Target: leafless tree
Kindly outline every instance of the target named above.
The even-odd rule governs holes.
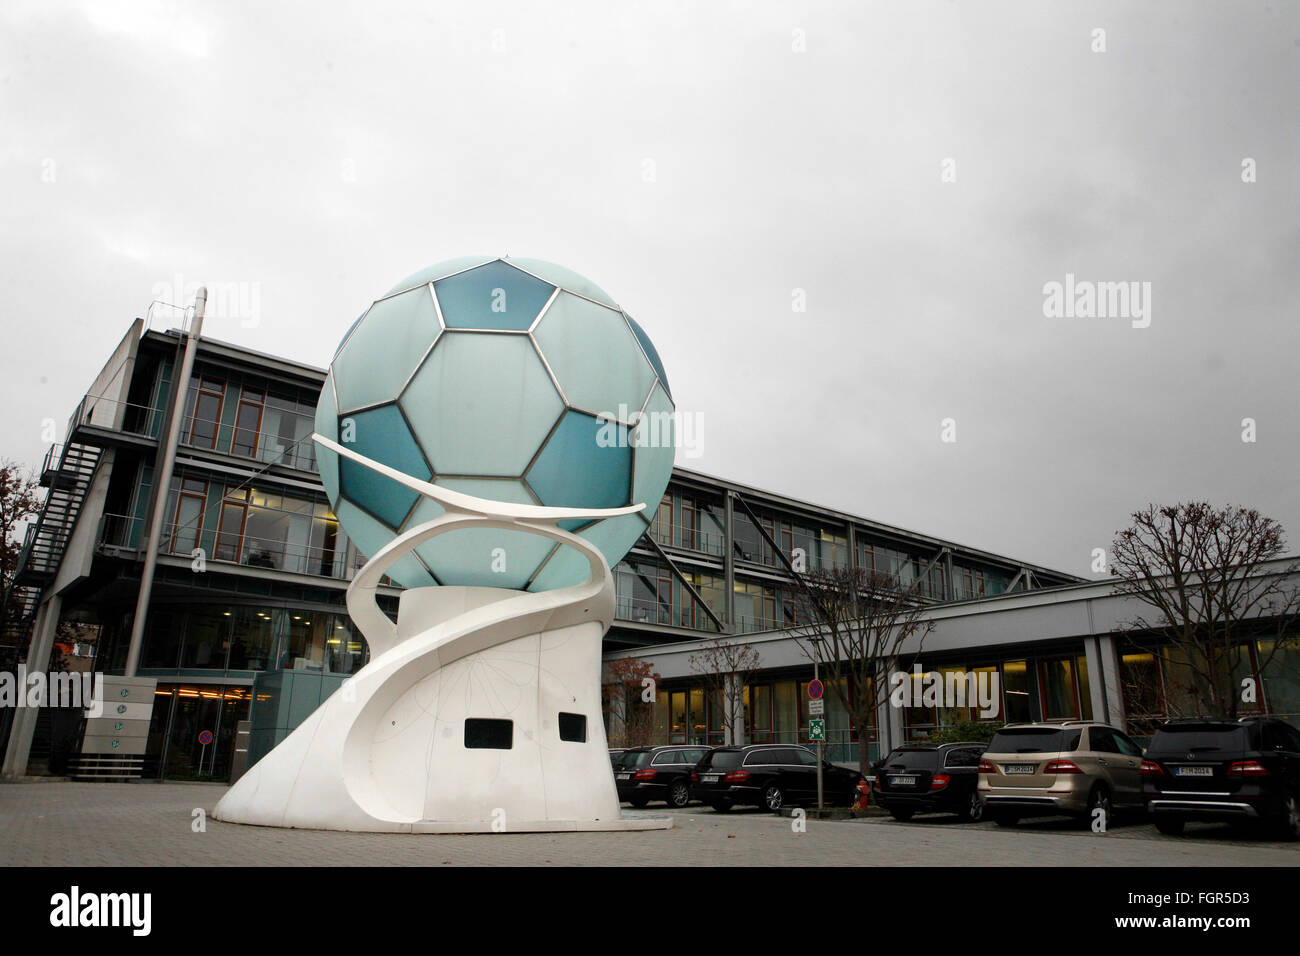
[[[1253,509],[1230,506],[1216,508],[1207,503],[1195,501],[1171,506],[1150,505],[1132,515],[1132,526],[1117,533],[1112,545],[1110,573],[1116,578],[1115,591],[1147,606],[1124,625],[1132,642],[1160,656],[1175,672],[1166,674],[1167,681],[1182,690],[1201,716],[1236,719],[1242,698],[1242,666],[1250,664],[1249,642],[1271,640],[1271,649],[1258,655],[1258,673],[1245,675],[1255,682],[1282,651],[1297,646],[1300,592],[1293,584],[1300,562],[1277,564],[1286,546],[1282,527]],[[1167,704],[1178,705],[1165,688]]]
[[[805,655],[817,664],[821,675],[841,703],[858,737],[858,769],[866,775],[869,768],[869,728],[877,710],[890,696],[889,675],[899,668],[900,651],[905,641],[918,636],[917,652],[934,625],[924,617],[925,606],[918,585],[905,586],[893,575],[857,567],[817,569],[797,575],[798,623],[791,630]]]
[[[36,478],[13,461],[2,461],[0,465],[0,575],[4,589],[8,589],[15,573],[22,542],[18,534],[20,525],[39,514],[43,501]]]
[[[760,654],[752,645],[733,642],[722,637],[715,637],[699,653],[690,655],[689,666],[703,677],[708,700],[720,699],[722,703],[721,721],[726,741],[733,743],[742,743],[744,728],[744,711],[743,688],[760,665]]]
[[[603,686],[603,704],[609,719],[609,745],[614,746],[632,747],[648,745],[653,738],[655,705],[660,675],[654,671],[652,663],[637,658],[620,658],[607,663],[605,669],[607,678]]]

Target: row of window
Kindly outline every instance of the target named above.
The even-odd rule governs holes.
[[[230,381],[207,372],[199,372],[192,378],[186,400],[181,437],[182,444],[205,450],[216,450],[269,463],[277,463],[305,471],[316,471],[314,443],[309,439],[314,429],[315,405],[297,390],[273,392],[260,383]]]
[[[328,504],[324,500],[301,498],[263,487],[242,487],[195,475],[174,476],[168,499],[169,525],[165,528],[164,547],[172,553],[188,555],[200,546],[214,560],[345,579],[359,563],[356,559],[350,567],[347,561],[347,540]]]
[[[1045,719],[1089,719],[1092,713],[1086,662],[1082,656],[1056,656],[1037,658],[1021,658],[969,668],[954,666],[935,667],[920,674],[908,673],[913,685],[909,706],[900,707],[907,739],[925,739],[935,728],[966,721],[1011,722]],[[726,740],[727,713],[721,690],[700,687],[662,690],[651,705],[640,702],[640,687],[630,688],[621,719],[609,729],[614,740],[634,726],[643,726],[636,716],[637,708],[653,708],[646,742],[720,745]],[[807,678],[747,683],[742,690],[744,743],[812,742],[806,737],[810,716]],[[974,674],[978,685],[992,690],[992,678],[997,680],[997,692],[984,702],[972,694],[962,706],[944,707],[941,702],[928,703],[923,689],[936,681],[948,681],[948,676]],[[858,740],[834,680],[824,679],[824,719],[828,740],[846,744]],[[876,739],[875,713],[868,723],[869,740]]]

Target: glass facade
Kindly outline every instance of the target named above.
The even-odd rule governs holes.
[[[158,605],[151,610],[145,633],[140,665],[145,676],[164,676],[168,673],[182,674],[215,673],[245,676],[257,671],[284,669],[312,669],[332,673],[354,673],[368,660],[366,646],[344,611],[237,605],[183,606]]]

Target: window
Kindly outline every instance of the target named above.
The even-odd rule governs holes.
[[[1043,715],[1046,719],[1069,718],[1079,718],[1075,676],[1076,670],[1074,661],[1070,659],[1053,659],[1040,662],[1040,675],[1042,682],[1042,695]]]
[[[1012,723],[1029,721],[1034,719],[1030,690],[1029,671],[1025,660],[1005,661],[1002,667],[1003,677],[1002,681],[1006,713],[1005,720]]]
[[[1091,727],[1089,731],[1089,749],[1094,752],[1107,753],[1120,753],[1119,747],[1112,734],[1108,729],[1100,727]]]
[[[945,760],[945,766],[950,768],[971,767],[977,767],[979,762],[979,751],[972,749],[963,748],[949,751]]]
[[[237,455],[248,457],[256,457],[265,399],[265,392],[245,387],[242,392],[236,418],[236,425],[230,452]]]
[[[587,719],[586,715],[560,712],[559,717],[559,735],[561,741],[576,742],[587,742]]]
[[[512,749],[513,727],[513,720],[475,718],[467,718],[465,722],[464,737],[464,745],[466,749],[498,749],[507,750]]]
[[[179,482],[179,487],[173,514],[172,534],[169,549],[173,553],[192,554],[198,543],[202,528],[203,511],[207,492],[207,482],[202,480],[182,477]]]
[[[805,766],[817,766],[817,761],[815,755],[807,750],[800,749],[792,751],[795,758],[794,763]]]
[[[239,562],[242,549],[242,539],[247,511],[247,490],[231,490],[222,505],[218,526],[218,534],[214,557],[219,560]]]
[[[1143,755],[1141,747],[1125,735],[1114,731],[1112,735],[1120,753],[1128,756],[1139,757]]]
[[[221,381],[203,376],[196,387],[192,385],[192,398],[188,404],[192,407],[189,419],[185,443],[197,447],[210,449],[215,448],[223,403],[224,385]]]
[[[688,497],[683,496],[682,500],[681,521],[681,547],[693,550],[699,550],[699,546],[696,540],[696,533],[698,529],[698,513],[695,501]]]

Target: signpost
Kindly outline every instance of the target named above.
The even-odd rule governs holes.
[[[815,676],[808,686],[810,723],[808,735],[810,740],[817,741],[817,805],[820,819],[824,806],[823,747],[825,736],[825,721],[819,717],[824,714],[823,685],[819,678],[819,666],[814,662]]]
[[[205,729],[200,732],[198,736],[198,742],[202,745],[201,756],[199,764],[199,771],[201,775],[205,759],[207,746],[213,741],[213,733],[209,730]]]

